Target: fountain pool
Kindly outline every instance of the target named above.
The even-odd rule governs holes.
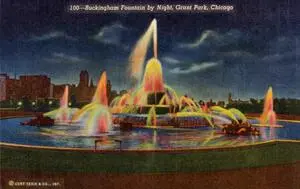
[[[13,119],[6,119],[0,120],[0,142],[37,146],[44,146],[70,148],[81,148],[94,149],[94,140],[99,139],[103,140],[99,144],[97,149],[114,150],[119,149],[119,144],[115,142],[116,139],[122,141],[121,146],[123,150],[148,150],[171,149],[194,149],[212,147],[227,147],[254,144],[266,141],[281,139],[298,140],[300,139],[300,123],[284,122],[278,121],[279,124],[284,125],[284,128],[259,127],[261,134],[260,136],[229,136],[221,134],[219,129],[212,129],[209,127],[202,127],[195,129],[150,129],[146,127],[140,128],[135,128],[129,132],[123,132],[116,128],[108,133],[102,133],[95,136],[86,136],[80,128],[81,126],[72,125],[68,126],[64,125],[65,126],[42,127],[44,128],[25,126],[20,126],[19,122],[29,119],[27,118],[17,118]],[[255,120],[249,120],[253,123],[259,122]]]

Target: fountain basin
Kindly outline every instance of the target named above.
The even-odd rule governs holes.
[[[22,127],[18,123],[28,119],[29,118],[17,118],[13,119],[4,119],[0,120],[0,142],[24,145],[70,148],[94,149],[94,140],[101,138],[105,139],[105,141],[99,145],[99,150],[118,150],[120,146],[113,141],[116,139],[122,140],[122,150],[142,150],[179,149],[198,149],[214,147],[233,147],[247,145],[254,145],[261,142],[265,142],[275,140],[300,140],[300,123],[278,122],[285,126],[282,128],[258,127],[262,136],[226,136],[220,133],[218,129],[213,129],[208,126],[200,127],[192,129],[174,128],[166,127],[153,129],[147,126],[133,127],[132,131],[127,132],[123,132],[116,128],[112,131],[95,135],[86,136],[81,130],[82,126],[78,125],[55,125],[52,127],[47,128],[31,127]],[[257,123],[257,120],[251,120],[252,123]]]

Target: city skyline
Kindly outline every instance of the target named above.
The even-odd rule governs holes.
[[[285,3],[276,3],[272,4],[259,1],[260,10],[247,13],[243,11],[245,7],[256,7],[255,3],[240,3],[233,1],[238,11],[234,14],[222,14],[218,13],[206,14],[133,14],[111,14],[107,15],[97,14],[71,14],[65,11],[65,4],[57,1],[57,6],[51,7],[52,3],[28,7],[21,3],[17,5],[4,4],[4,25],[0,40],[1,56],[1,72],[7,73],[11,76],[20,75],[42,74],[51,77],[54,84],[78,83],[77,74],[82,70],[88,70],[95,84],[99,78],[101,72],[106,69],[108,77],[114,85],[115,90],[129,89],[128,59],[135,43],[143,33],[153,18],[157,18],[158,28],[158,57],[162,64],[164,81],[181,94],[187,94],[196,98],[225,100],[230,92],[237,98],[243,99],[256,98],[262,98],[270,85],[274,88],[274,96],[279,98],[283,97],[300,98],[300,91],[298,82],[300,78],[299,47],[299,26],[293,21],[300,18],[296,11],[296,6],[291,6]],[[24,9],[26,16],[22,17],[17,13]],[[42,11],[50,7],[52,11]],[[287,7],[286,12],[280,11]],[[16,12],[11,12],[12,7]],[[15,29],[14,25],[20,26]],[[152,56],[151,52],[148,57]]]
[[[20,75],[18,79],[15,75],[15,78],[11,78],[6,74],[0,74],[0,84],[1,96],[0,101],[13,100],[20,100],[26,97],[30,100],[45,99],[49,98],[60,99],[62,96],[66,86],[69,86],[71,92],[69,96],[74,96],[77,101],[82,102],[90,102],[96,90],[96,86],[93,82],[86,70],[83,70],[78,74],[79,82],[75,84],[66,83],[64,84],[56,84],[51,82],[51,78],[46,75]],[[108,80],[107,87],[107,94],[110,99],[111,89],[111,84]]]
[[[42,74],[30,75],[21,75],[17,76],[17,75],[12,76],[5,73],[0,73],[0,78],[1,84],[0,88],[2,89],[3,85],[7,84],[12,85],[8,87],[11,92],[7,92],[7,87],[6,85],[6,90],[1,90],[2,92],[5,91],[8,93],[19,91],[17,89],[13,90],[16,84],[12,84],[13,82],[17,82],[19,86],[21,81],[25,79],[23,78],[34,78],[38,82],[44,82],[45,79],[49,81],[49,92],[45,92],[50,96],[39,97],[42,98],[49,98],[60,99],[63,93],[65,86],[71,87],[72,95],[74,94],[78,99],[78,92],[83,92],[80,95],[83,101],[87,102],[91,100],[97,86],[98,81],[94,81],[89,75],[89,72],[86,70],[81,70],[78,75],[77,73],[78,81],[74,83],[57,83],[51,82],[51,77]],[[238,97],[231,92],[224,94],[224,98],[220,99],[216,99],[212,98],[206,99],[200,97],[194,96],[189,96],[198,102],[203,101],[217,103],[221,102],[222,104],[225,100],[228,104],[233,103],[250,103],[249,100],[253,99],[258,101],[263,100],[264,96],[262,98],[258,97],[251,97],[247,99]],[[126,89],[126,88],[123,89],[117,88],[117,90],[108,78],[108,86],[109,90],[108,94],[112,94],[110,101],[117,96],[125,94],[130,88]],[[19,93],[20,98],[14,100],[20,100],[22,95],[24,98],[28,94],[28,90],[26,93]],[[32,87],[33,83],[31,82],[23,85]],[[79,90],[75,91],[73,90],[79,87]],[[11,96],[7,96],[7,99],[11,98]],[[6,78],[5,82],[1,79]],[[31,91],[31,93],[36,93],[35,91]],[[11,81],[7,83],[7,79]],[[28,83],[29,82],[33,79],[29,79]],[[280,99],[280,98],[275,97],[275,99]],[[284,98],[288,99],[288,97],[281,97]],[[181,95],[187,95],[186,93]],[[24,89],[21,90],[24,92]],[[52,89],[50,89],[51,85]],[[52,90],[52,95],[51,91]]]

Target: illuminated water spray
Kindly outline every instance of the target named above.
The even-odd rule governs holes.
[[[107,90],[107,76],[106,72],[103,72],[99,81],[94,95],[93,98],[92,102],[100,104],[106,106],[108,105]]]
[[[67,108],[68,106],[68,100],[69,92],[69,88],[70,87],[66,86],[62,97],[60,100],[60,108]]]
[[[157,45],[158,47],[157,42],[157,23],[156,19],[153,19],[152,23],[153,23],[153,45],[154,57],[157,58],[158,56],[158,54]]]
[[[143,82],[144,91],[149,93],[154,92],[154,93],[159,92],[163,92],[164,90],[164,85],[162,71],[161,65],[158,59],[154,58],[151,58],[147,63],[145,70]]]
[[[149,93],[164,92],[165,88],[163,80],[162,69],[161,64],[157,58],[157,23],[155,19],[154,19],[142,37],[138,41],[135,46],[130,56],[130,75],[133,79],[137,85],[129,92],[121,97],[113,100],[112,107],[112,112],[117,113],[124,112],[126,108],[125,107],[129,104],[137,105],[142,106],[147,104],[147,97]],[[152,38],[153,42],[153,53],[154,57],[149,60],[145,68],[145,72],[143,71],[144,67],[145,57],[146,59],[147,50],[150,44]],[[144,72],[144,77],[142,77],[143,73]]]
[[[131,54],[129,59],[130,65],[130,74],[133,79],[138,82],[140,82],[142,78],[143,70],[143,66],[145,61],[147,50],[151,40],[152,37],[153,41],[153,45],[154,57],[157,58],[157,24],[156,19],[153,19],[153,20],[148,28],[144,34],[138,41],[135,46],[134,49]]]
[[[107,88],[107,79],[106,72],[103,72],[98,83],[94,96],[91,103],[86,105],[75,114],[73,118],[73,122],[83,122],[85,127],[84,128],[84,129],[88,135],[96,135],[102,133],[108,132],[110,131],[112,127],[111,114],[108,107]]]
[[[156,114],[155,106],[152,106],[149,111],[147,118],[147,126],[155,126],[157,125],[157,121]]]
[[[273,126],[271,125],[276,125],[276,114],[273,109],[273,94],[272,87],[269,87],[269,88],[265,96],[264,105],[263,113],[261,114],[260,121],[261,124],[267,124]]]
[[[210,107],[210,110],[218,114],[219,115],[225,116],[229,118],[233,121],[237,123],[239,123],[236,117],[232,112],[233,111],[230,111],[226,109],[219,106],[214,106]]]
[[[60,100],[60,106],[59,108],[52,111],[48,112],[43,115],[48,116],[56,120],[54,121],[59,124],[65,124],[69,123],[71,119],[73,114],[79,109],[75,108],[69,108],[68,106],[69,88],[67,85],[64,90],[64,92]]]
[[[69,91],[69,87],[67,86],[66,85],[62,98],[60,100],[60,111],[58,112],[61,112],[57,114],[56,119],[60,121],[61,122],[67,122],[69,119],[68,102]]]
[[[158,47],[157,32],[157,21],[154,19],[146,31],[136,44],[130,56],[129,62],[130,64],[130,76],[135,82],[135,86],[127,93],[114,99],[111,104],[111,111],[114,113],[124,113],[135,112],[143,113],[142,109],[146,106],[152,105],[148,114],[147,125],[156,125],[156,116],[155,107],[162,106],[169,106],[170,112],[178,112],[175,116],[192,117],[203,117],[214,128],[213,119],[224,120],[231,120],[237,123],[241,120],[245,123],[247,121],[246,117],[237,109],[232,109],[228,110],[220,107],[214,107],[213,109],[209,109],[206,104],[203,108],[191,98],[184,96],[179,98],[175,90],[164,83],[161,63],[158,59],[158,52],[157,45]],[[145,69],[144,67],[147,51],[152,38],[153,42],[153,56],[146,64]],[[148,96],[154,94],[155,100],[155,104],[148,104]],[[157,103],[157,93],[164,93],[162,96]]]

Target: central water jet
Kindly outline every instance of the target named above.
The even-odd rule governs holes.
[[[130,65],[130,74],[133,80],[138,83],[141,81],[143,72],[143,67],[145,60],[147,52],[148,47],[152,37],[153,41],[153,53],[155,58],[157,58],[157,23],[156,19],[153,19],[153,20],[148,28],[144,34],[136,44],[133,51],[132,52],[129,59]]]
[[[158,59],[154,58],[153,58],[149,60],[146,66],[145,71],[143,83],[144,91],[148,93],[153,93],[162,92],[164,91],[164,87],[162,71],[161,64]]]

